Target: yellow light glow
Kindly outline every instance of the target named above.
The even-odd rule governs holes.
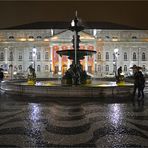
[[[22,39],[18,39],[21,41],[26,41],[26,38],[20,38]]]
[[[45,38],[44,41],[47,42],[50,40]]]
[[[34,39],[33,38],[29,38],[28,41],[34,41]]]
[[[118,41],[118,39],[114,38],[113,37],[112,41]]]
[[[148,38],[145,38],[144,41],[148,42]]]
[[[87,36],[81,36],[80,39],[84,39],[88,40],[91,39],[95,39],[93,37]]]
[[[59,38],[56,36],[51,38],[53,40],[57,40]]]

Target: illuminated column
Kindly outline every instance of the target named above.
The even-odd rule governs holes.
[[[59,71],[61,74],[62,68],[62,58],[59,54],[58,58],[59,64]],[[61,51],[61,46],[60,49]]]
[[[70,60],[68,59],[67,69],[71,68],[70,67]]]
[[[85,59],[85,71],[88,71],[88,56],[86,56]]]
[[[50,72],[53,72],[53,46],[50,46]]]

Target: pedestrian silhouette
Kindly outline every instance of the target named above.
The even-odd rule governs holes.
[[[4,76],[4,74],[2,70],[0,68],[0,82],[3,80]]]
[[[138,106],[142,105],[143,107],[144,103],[144,94],[145,80],[144,76],[141,71],[138,70],[140,69],[137,69],[134,75],[134,84],[133,99],[133,105],[135,105],[135,100],[136,102],[135,98],[136,92],[138,89],[138,94],[137,98]]]

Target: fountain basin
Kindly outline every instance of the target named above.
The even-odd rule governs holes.
[[[119,85],[119,86],[114,82],[106,82],[99,84],[80,85],[74,86],[67,85],[65,86],[61,86],[60,84],[56,84],[52,82],[51,83],[46,81],[45,80],[45,85],[27,85],[27,82],[23,81],[18,81],[15,80],[11,81],[5,81],[1,82],[1,91],[2,89],[5,93],[12,94],[26,95],[33,96],[38,96],[57,97],[67,98],[74,97],[80,97],[78,98],[87,97],[91,98],[98,97],[105,97],[112,96],[110,97],[117,96],[128,96],[132,95],[133,89],[133,84],[129,83],[125,83],[124,85]]]

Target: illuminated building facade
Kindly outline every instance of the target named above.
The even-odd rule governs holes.
[[[30,30],[23,29],[25,30],[0,30],[0,66],[6,71],[10,74],[15,72],[22,73],[26,74],[28,67],[32,64],[35,68],[37,77],[57,77],[63,74],[70,67],[71,61],[65,57],[61,57],[55,53],[58,50],[72,49],[72,37],[73,33],[69,30],[57,29],[34,29]],[[83,67],[88,73],[97,77],[103,77],[109,74],[113,74],[115,70],[115,59],[118,67],[122,66],[123,72],[128,75],[129,71],[129,68],[135,64],[143,67],[143,72],[148,70],[148,30],[120,30],[88,29],[80,32],[81,39],[80,48],[86,50],[84,49],[88,49],[97,51],[96,55],[92,56],[85,57],[85,59],[81,61]],[[116,58],[114,53],[114,49],[118,49],[117,58]],[[33,56],[33,48],[36,48],[35,56]]]

